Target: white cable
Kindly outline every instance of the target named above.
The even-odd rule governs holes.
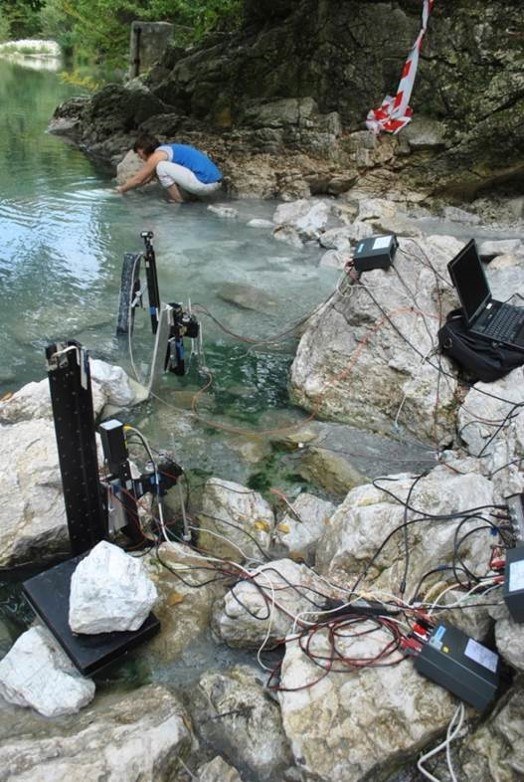
[[[228,545],[232,547],[238,551],[241,555],[244,560],[248,559],[248,557],[242,549],[236,544],[232,541],[227,538],[223,535],[208,528],[202,526],[188,525],[188,528],[192,530],[206,532],[214,537],[218,538],[222,540]],[[213,558],[217,561],[223,562],[228,561],[218,558]]]
[[[457,588],[457,583],[447,587],[441,592],[439,594],[435,601],[429,604],[430,606],[428,610],[428,616],[430,616],[435,609],[438,608],[444,609],[456,606],[461,604],[470,597],[477,591],[487,586],[490,582],[483,581],[473,587],[467,592],[459,597],[456,601],[448,604],[440,604],[439,602],[443,595],[452,590]],[[486,594],[501,586],[501,583],[493,581],[490,588],[486,590]],[[419,606],[425,607],[426,604],[422,603]]]
[[[124,432],[127,430],[134,432],[140,439],[145,448],[151,462],[153,468],[157,502],[158,510],[158,521],[165,541],[170,542],[164,520],[163,505],[160,493],[160,481],[157,466],[147,439],[140,430],[127,423],[124,427]]]
[[[462,728],[465,715],[464,703],[460,703],[452,717],[448,726],[446,737],[441,743],[431,750],[420,757],[417,763],[417,768],[425,777],[433,782],[443,782],[425,769],[422,764],[427,760],[437,754],[445,748],[448,767],[452,782],[457,782],[457,778],[454,771],[451,760],[450,747],[451,743],[456,737]]]

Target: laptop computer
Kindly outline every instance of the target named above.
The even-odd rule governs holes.
[[[507,304],[493,299],[474,238],[472,238],[448,264],[448,271],[459,298],[468,329],[473,333],[490,341],[508,345],[524,351],[524,307]]]

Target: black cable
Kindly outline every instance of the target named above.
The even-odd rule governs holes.
[[[400,596],[403,597],[405,592],[410,558],[408,535],[408,531],[406,523],[409,506],[409,502],[412,493],[416,485],[420,479],[428,474],[427,471],[417,476],[410,487],[404,506],[404,512],[403,519],[404,523],[403,527],[404,535],[404,569],[402,578],[400,582],[399,589]]]

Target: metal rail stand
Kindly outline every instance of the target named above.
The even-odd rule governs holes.
[[[133,331],[134,317],[134,312],[137,304],[141,303],[141,296],[139,275],[142,253],[125,253],[122,269],[121,278],[121,282],[116,330],[118,334],[127,334]]]
[[[133,330],[134,318],[134,312],[137,306],[141,306],[145,287],[141,287],[140,278],[140,267],[143,259],[146,272],[146,277],[148,304],[148,309],[151,320],[152,333],[156,335],[160,312],[160,299],[156,266],[156,258],[152,242],[154,232],[144,231],[140,233],[145,243],[145,253],[125,253],[122,270],[117,321],[117,334],[127,334]]]
[[[71,340],[63,343],[55,343],[48,346],[46,356],[60,467],[61,471],[66,512],[72,555],[82,554],[107,537],[107,516],[101,500],[89,363],[87,351],[76,341]]]
[[[25,581],[23,587],[25,597],[80,672],[85,675],[93,674],[158,632],[160,628],[159,620],[151,613],[137,631],[114,632],[91,635],[73,633],[69,625],[70,582],[76,566],[92,547],[108,536],[107,513],[101,501],[88,354],[77,341],[51,344],[46,350],[52,404],[70,540],[73,557]],[[121,454],[116,454],[114,467],[120,467]]]
[[[149,231],[144,231],[140,234],[145,243],[145,262],[147,285],[148,290],[149,310],[153,334],[156,334],[158,323],[160,304],[160,298],[158,284],[156,265],[156,258],[152,243],[153,232]]]

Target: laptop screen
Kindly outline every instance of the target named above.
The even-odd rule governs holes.
[[[462,249],[448,264],[449,273],[460,300],[468,324],[470,324],[489,302],[491,298],[491,293],[477,249],[475,240],[471,239]]]

